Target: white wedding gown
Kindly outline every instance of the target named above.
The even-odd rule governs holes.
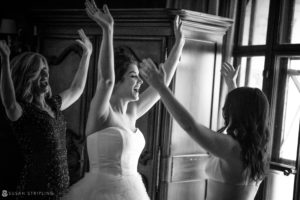
[[[140,175],[137,171],[138,160],[145,144],[145,140],[142,133],[141,133],[138,128],[136,132],[118,127],[109,127],[94,133],[87,137],[87,145],[90,164],[90,170],[83,178],[73,185],[72,185],[68,194],[63,198],[70,200],[150,200]]]

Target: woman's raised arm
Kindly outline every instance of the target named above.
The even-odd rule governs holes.
[[[109,110],[109,103],[112,93],[114,85],[115,80],[114,69],[114,64],[113,41],[113,31],[114,21],[106,4],[103,7],[103,11],[97,8],[94,0],[91,1],[87,0],[85,4],[86,6],[86,11],[89,17],[97,23],[102,29],[102,39],[98,61],[98,77],[96,90],[93,98],[91,102],[90,107],[87,124],[87,135],[89,131],[89,127],[91,127],[96,123],[100,123],[106,120],[108,116]]]
[[[67,108],[75,102],[82,94],[85,88],[89,65],[93,47],[88,37],[87,37],[82,29],[81,28],[78,32],[81,39],[82,40],[76,40],[77,43],[82,47],[83,51],[82,57],[77,71],[73,80],[70,87],[66,90],[60,93],[60,95],[62,98],[62,103],[61,110],[63,110]]]
[[[0,47],[1,67],[0,87],[1,95],[1,99],[8,117],[11,121],[15,121],[19,119],[22,114],[22,109],[16,99],[15,91],[13,83],[11,76],[10,63],[9,58],[10,54],[10,50],[8,46],[5,41],[0,41]]]
[[[154,88],[158,91],[165,106],[170,113],[182,128],[204,149],[218,157],[225,158],[225,159],[232,155],[232,152],[236,144],[232,138],[227,136],[223,134],[219,134],[213,131],[201,124],[196,122],[196,121],[193,117],[174,96],[166,84],[165,75],[164,69],[160,66],[158,70],[156,67],[145,66],[147,67],[140,69],[141,74],[148,83]]]
[[[239,66],[235,69],[230,63],[226,62],[224,62],[221,69],[221,73],[224,78],[226,84],[229,92],[234,89],[237,88],[236,80],[237,78],[240,66]]]
[[[176,70],[182,51],[183,47],[185,43],[185,40],[182,29],[182,23],[177,15],[174,21],[174,33],[176,41],[166,61],[163,65],[166,73],[166,81],[167,85],[169,85]],[[139,101],[130,104],[133,104],[136,108],[136,118],[138,118],[145,114],[159,99],[160,97],[157,91],[150,87],[149,86],[140,96],[140,97]],[[143,59],[143,60],[140,64],[142,68],[145,66],[155,66],[154,62],[149,58],[147,59]]]

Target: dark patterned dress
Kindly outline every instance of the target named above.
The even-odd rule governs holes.
[[[25,164],[21,174],[19,189],[16,196],[20,199],[54,199],[58,199],[66,192],[69,185],[69,177],[67,161],[66,138],[66,123],[60,109],[62,101],[61,97],[57,95],[47,100],[47,102],[54,112],[55,118],[51,117],[46,111],[41,110],[35,106],[29,103],[20,103],[23,110],[22,116],[16,121],[12,123],[13,130],[20,145],[24,158]]]

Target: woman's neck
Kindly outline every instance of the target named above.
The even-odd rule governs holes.
[[[37,106],[41,108],[46,108],[47,106],[45,99],[45,95],[43,93],[42,95],[36,96],[34,96],[32,103]]]
[[[119,113],[122,114],[126,114],[128,103],[128,101],[120,97],[113,95],[112,94],[110,101],[110,103],[114,111]]]

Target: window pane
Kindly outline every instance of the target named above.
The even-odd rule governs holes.
[[[214,54],[208,53],[214,51],[215,47],[215,43],[208,43],[204,41],[187,40],[184,48],[185,48],[190,48],[185,51],[184,49],[182,54],[181,61],[177,68],[176,77],[176,81],[174,87],[174,94],[178,100],[191,114],[196,120],[207,127],[210,127],[212,116],[213,97],[214,71],[215,67]],[[172,135],[172,145],[171,147],[173,155],[180,155],[206,152],[189,136],[183,132],[185,132],[173,118]],[[197,49],[197,51],[187,51],[191,49]]]
[[[267,188],[267,195],[266,199],[275,200],[293,200],[293,196],[294,182],[295,177],[294,174],[290,174],[289,176],[286,176],[282,173],[284,172],[274,171],[273,170],[269,173],[268,177]]]
[[[242,20],[243,32],[242,41],[242,45],[262,45],[266,44],[266,35],[268,22],[269,6],[269,0],[248,0],[246,4],[245,13],[244,19]]]
[[[282,28],[281,30],[283,31],[282,36],[281,42],[286,43],[300,43],[300,36],[299,38],[300,32],[300,0],[286,0],[282,10]]]
[[[287,74],[287,80],[285,92],[284,110],[282,122],[282,133],[280,147],[280,158],[289,160],[296,161],[297,155],[297,146],[299,130],[300,108],[300,72],[297,76],[297,70],[300,70],[300,60],[290,60],[290,63]]]
[[[265,58],[262,56],[258,56],[260,57],[242,57],[241,59],[241,63],[239,75],[237,80],[237,84],[239,87],[244,86],[251,87],[255,87],[261,89],[262,89],[263,79],[263,74]]]

